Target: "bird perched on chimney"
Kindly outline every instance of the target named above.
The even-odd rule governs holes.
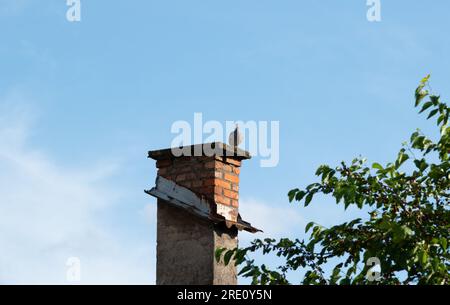
[[[239,127],[237,123],[234,131],[230,133],[229,138],[229,145],[235,148],[237,148],[242,141],[242,136],[239,130]]]

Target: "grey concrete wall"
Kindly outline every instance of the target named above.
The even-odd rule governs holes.
[[[213,285],[237,285],[237,274],[236,267],[233,260],[226,267],[223,261],[223,255],[220,262],[217,262],[214,258],[214,272]],[[224,248],[233,249],[238,246],[238,232],[236,228],[232,230],[228,229],[224,225],[220,227],[215,226],[214,235],[215,248]]]
[[[161,285],[167,284],[182,285],[198,284],[200,285],[223,284],[236,284],[236,267],[231,263],[227,266],[216,262],[214,255],[216,248],[225,246],[232,248],[237,247],[237,231],[224,228],[215,228],[213,224],[190,214],[183,210],[169,205],[168,203],[158,199],[157,218],[157,265],[156,284]]]

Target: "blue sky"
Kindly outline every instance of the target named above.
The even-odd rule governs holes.
[[[155,200],[142,192],[154,184],[155,164],[145,156],[148,150],[168,147],[174,136],[169,129],[176,120],[193,121],[194,112],[202,112],[204,120],[280,121],[280,163],[275,168],[261,168],[257,158],[245,162],[241,174],[241,210],[245,218],[274,236],[302,236],[304,223],[314,221],[329,225],[359,214],[357,210],[345,215],[342,208],[323,198],[306,209],[288,203],[286,194],[292,188],[313,182],[315,169],[322,163],[335,164],[362,154],[371,161],[386,162],[394,157],[402,142],[418,127],[431,132],[431,125],[418,116],[413,108],[413,90],[423,76],[432,72],[432,87],[444,97],[449,96],[450,40],[446,34],[450,26],[448,1],[382,1],[382,22],[371,23],[366,20],[366,0],[334,1],[328,0],[280,1],[257,0],[207,1],[138,1],[82,0],[82,22],[69,23],[65,17],[67,7],[64,0],[0,0],[0,226],[0,249],[0,283],[65,283],[67,256],[80,256],[82,263],[83,283],[153,283],[155,265]],[[241,239],[243,245],[253,237],[243,232]]]

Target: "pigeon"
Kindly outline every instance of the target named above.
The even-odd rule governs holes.
[[[234,131],[230,133],[229,138],[229,145],[235,148],[237,148],[242,141],[242,136],[239,130],[239,127],[237,123]]]

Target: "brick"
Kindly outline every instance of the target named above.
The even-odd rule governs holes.
[[[192,172],[192,171],[191,167],[187,165],[182,165],[184,166],[171,167],[170,170],[175,173],[179,174],[184,173],[188,173]]]
[[[193,159],[189,156],[183,156],[185,157],[181,157],[174,159],[174,164],[190,163],[189,162]]]
[[[233,209],[230,211],[230,215],[232,215],[234,220],[236,221],[238,217],[238,209]]]
[[[223,170],[227,172],[232,172],[232,167],[230,165],[224,164],[223,166]]]
[[[177,183],[181,186],[188,188],[195,192],[203,198],[231,207],[237,211],[239,195],[239,178],[241,161],[233,157],[221,156],[210,157],[205,156],[201,157],[191,157],[169,158],[156,161],[158,169],[158,174]]]
[[[187,188],[191,188],[192,186],[192,182],[190,181],[184,181],[180,183],[179,184],[179,185],[184,187]]]
[[[185,175],[185,179],[188,180],[197,180],[197,177],[195,173],[188,173],[186,174]]]
[[[163,177],[167,179],[172,181],[176,181],[175,177],[171,175],[160,175]]]
[[[219,186],[215,186],[214,189],[214,194],[218,195],[222,195],[224,194],[224,190],[223,188]]]
[[[214,186],[210,186],[206,187],[202,187],[197,189],[197,191],[201,193],[207,195],[211,195],[211,197],[214,193]]]
[[[208,162],[204,163],[204,167],[208,169],[214,169],[216,166],[216,161],[214,160],[209,160],[211,161],[206,161]]]
[[[238,193],[233,191],[227,190],[225,189],[223,193],[226,197],[233,199],[238,199]]]
[[[220,179],[215,179],[215,185],[220,186],[227,189],[231,189],[231,184],[228,182],[224,180]]]
[[[218,170],[222,170],[223,168],[224,163],[223,165],[223,163],[219,161],[215,161],[215,169]]]
[[[161,175],[162,176],[167,174],[168,172],[168,168],[166,167],[164,168],[159,168],[158,171],[158,175]]]
[[[216,202],[220,204],[231,205],[231,199],[227,198],[223,196],[217,195],[215,195],[214,198]]]
[[[196,180],[192,181],[192,186],[195,187],[201,187],[203,184],[204,183],[200,180]]]
[[[239,204],[238,200],[233,199],[232,201],[231,199],[231,205],[234,207],[238,207],[239,205]]]
[[[200,170],[196,171],[197,177],[200,178],[214,178],[214,171],[212,170],[205,171],[204,169],[202,170]]]
[[[206,186],[212,186],[216,185],[215,181],[217,180],[215,179],[206,179],[204,180],[203,181],[203,185]]]
[[[168,167],[168,166],[172,165],[172,160],[170,159],[164,159],[162,160],[158,160],[156,163],[156,167],[159,168],[164,167]]]
[[[235,183],[239,183],[239,177],[235,175],[231,174],[224,173],[226,174],[224,174],[224,178],[227,182],[228,181]]]
[[[231,164],[232,164],[239,167],[241,166],[241,161],[233,159],[234,158],[225,158],[225,162]]]
[[[231,184],[228,182],[224,180],[220,179],[206,179],[204,180],[203,181],[203,185],[206,186],[219,186],[224,188],[231,189]]]
[[[181,175],[177,175],[176,178],[176,182],[181,182],[187,180],[186,178],[186,174],[179,174]]]

